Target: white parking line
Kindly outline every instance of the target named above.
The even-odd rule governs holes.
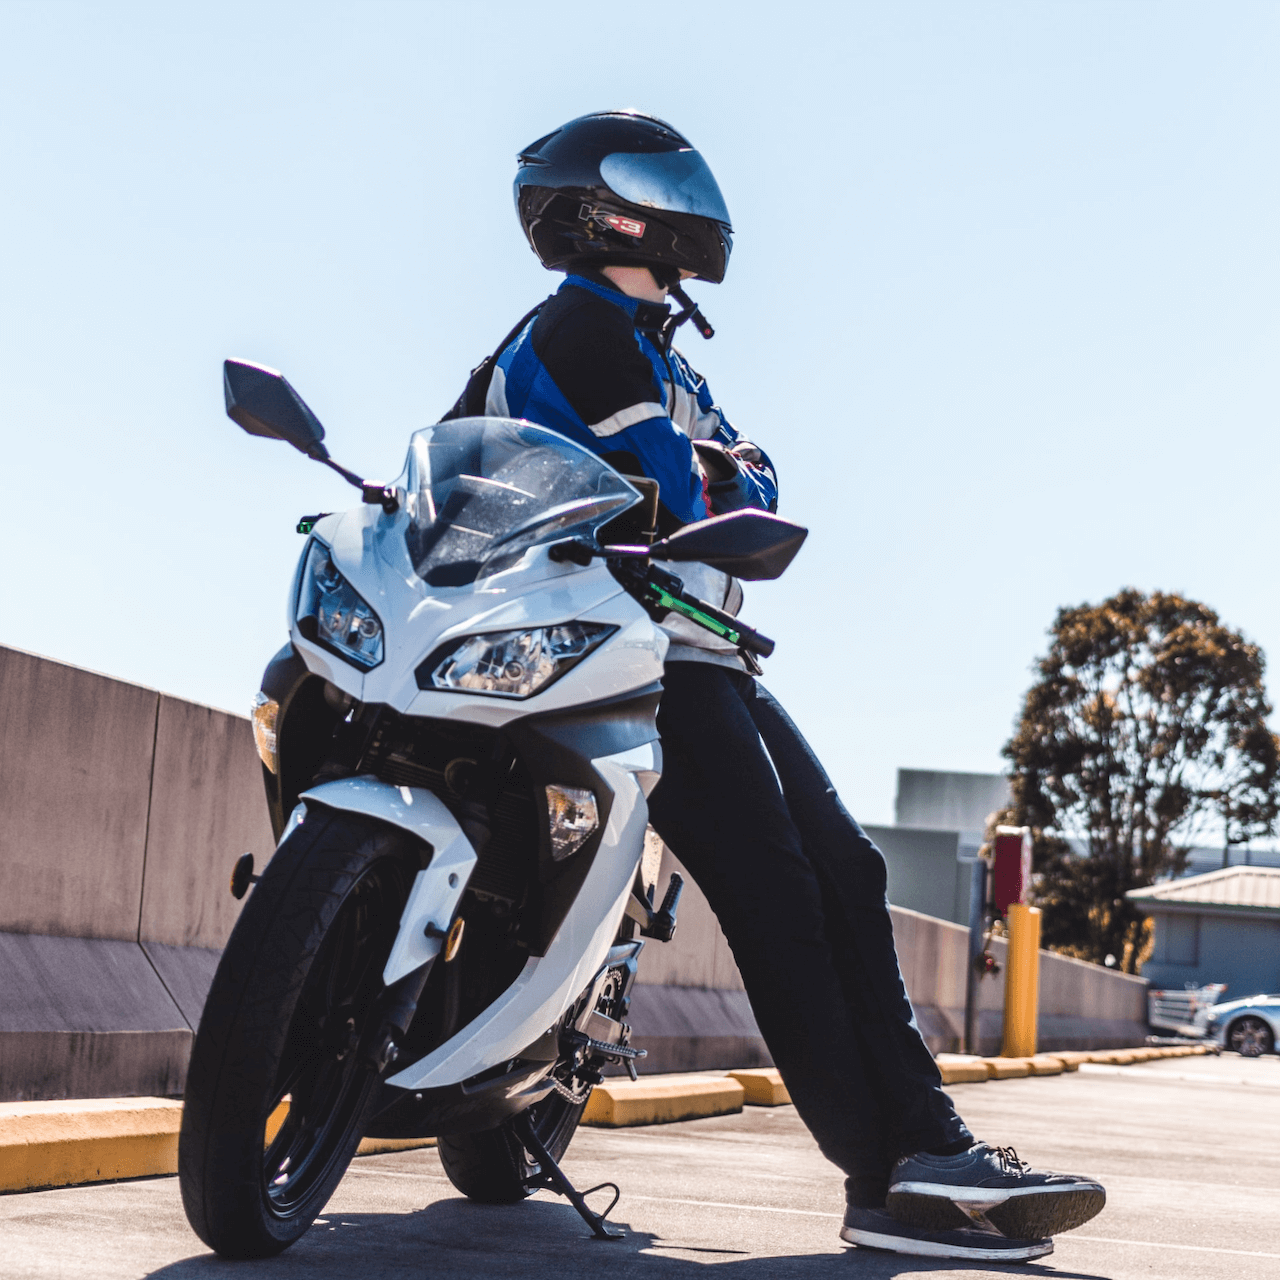
[[[843,1215],[828,1212],[814,1211],[759,1205],[749,1205],[725,1202],[712,1202],[697,1200],[650,1196],[639,1194],[625,1193],[619,1204],[627,1200],[680,1204],[697,1207],[706,1207],[737,1210],[750,1213],[759,1212],[768,1212],[800,1216],[811,1216],[829,1219],[843,1220]]]
[[[624,1192],[620,1205],[630,1201],[677,1204],[689,1206],[734,1210],[749,1213],[765,1212],[796,1216],[808,1216],[841,1221],[843,1215],[829,1212],[795,1209],[783,1207],[651,1196]],[[1163,1242],[1159,1243],[1115,1238],[1095,1237],[1071,1233],[1059,1239],[1156,1249],[1168,1249],[1255,1258],[1280,1259],[1280,1253],[1249,1251]],[[409,1174],[374,1168],[364,1168],[360,1172],[382,1176],[421,1179],[422,1174]]]
[[[1280,1253],[1238,1250],[1207,1246],[1197,1246],[1164,1242],[1156,1243],[1113,1238],[1093,1237],[1070,1233],[1065,1239],[1156,1249],[1169,1249],[1248,1257],[1276,1259],[1280,1258]]]
[[[1100,1075],[1117,1076],[1132,1079],[1155,1079],[1167,1082],[1188,1083],[1215,1087],[1234,1086],[1254,1088],[1280,1088],[1280,1075],[1273,1077],[1249,1075],[1230,1076],[1218,1073],[1198,1072],[1189,1070],[1177,1071],[1157,1067],[1129,1066],[1094,1063],[1081,1063],[1079,1069],[1080,1075]]]

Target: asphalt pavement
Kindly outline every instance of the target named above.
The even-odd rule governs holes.
[[[624,1192],[612,1220],[628,1232],[619,1242],[592,1241],[571,1207],[544,1192],[519,1206],[475,1206],[456,1195],[432,1149],[357,1159],[321,1219],[301,1241],[279,1258],[255,1263],[225,1263],[207,1252],[186,1225],[174,1177],[0,1196],[0,1276],[9,1280],[218,1280],[223,1277],[379,1280],[402,1277],[647,1278],[666,1280],[826,1280],[830,1277],[971,1277],[996,1273],[1081,1280],[1214,1280],[1280,1276],[1280,1059],[1222,1056],[1118,1067],[1086,1066],[1071,1075],[952,1086],[952,1096],[975,1132],[1043,1166],[1098,1175],[1109,1190],[1108,1208],[1079,1231],[1058,1237],[1056,1252],[1041,1263],[1021,1266],[952,1266],[848,1247],[837,1239],[843,1205],[839,1173],[822,1158],[792,1108],[749,1108],[741,1114],[631,1130],[581,1129],[563,1162],[579,1187],[614,1179]]]

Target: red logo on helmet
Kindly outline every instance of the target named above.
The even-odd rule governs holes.
[[[611,228],[625,235],[638,238],[643,237],[646,227],[644,222],[627,217],[616,215],[605,215],[603,221]]]

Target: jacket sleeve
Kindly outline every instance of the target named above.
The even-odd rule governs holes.
[[[575,305],[557,308],[545,324],[535,323],[531,336],[536,354],[555,385],[589,433],[590,447],[620,469],[658,481],[660,493],[660,526],[664,531],[706,518],[703,481],[689,438],[668,416],[651,362],[640,349],[633,325],[624,311],[581,290]]]
[[[778,505],[778,482],[772,462],[759,447],[739,434],[714,400],[705,378],[693,371],[682,355],[673,351],[673,358],[678,360],[683,375],[693,387],[697,413],[694,434],[698,440],[710,440],[724,447],[738,463],[737,474],[730,479],[708,483],[707,494],[712,512],[716,515],[750,506],[775,513]]]

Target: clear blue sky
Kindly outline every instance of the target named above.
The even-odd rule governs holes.
[[[1129,585],[1183,590],[1208,602],[1280,660],[1277,548],[1280,24],[1275,3],[962,2],[604,4],[575,11],[523,3],[0,3],[0,401],[3,581],[0,641],[239,711],[284,635],[284,600],[299,513],[349,504],[349,490],[285,447],[245,437],[222,416],[219,361],[232,354],[282,367],[327,425],[335,457],[371,476],[395,475],[409,434],[450,405],[470,368],[554,282],[529,253],[512,212],[510,184],[517,148],[583,111],[628,104],[663,115],[692,137],[717,172],[738,232],[727,283],[697,290],[719,335],[682,342],[736,422],[779,463],[783,513],[812,525],[812,539],[786,580],[750,588],[744,617],[780,641],[766,673],[864,821],[890,820],[896,766],[993,771],[1055,610]]]

